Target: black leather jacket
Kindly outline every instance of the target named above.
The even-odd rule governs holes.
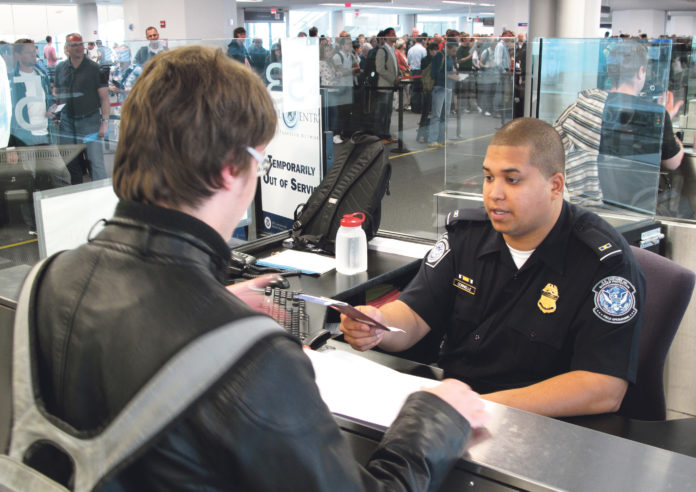
[[[222,238],[204,223],[176,211],[141,204],[120,202],[114,219],[88,244],[60,255],[45,269],[36,296],[36,326],[40,391],[48,411],[88,435],[98,433],[170,356],[194,338],[229,321],[256,314],[225,289],[221,275],[230,253]],[[177,490],[304,490],[424,490],[439,484],[462,451],[470,431],[469,424],[454,409],[432,394],[421,392],[412,395],[366,467],[360,467],[314,385],[314,370],[294,338],[279,332],[258,342],[212,389],[150,447],[107,482],[104,490],[172,491]]]

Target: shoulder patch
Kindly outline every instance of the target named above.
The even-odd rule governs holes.
[[[428,254],[426,258],[426,265],[427,265],[433,268],[450,252],[450,246],[447,234],[444,234],[440,240],[435,244]]]
[[[608,233],[597,228],[592,224],[582,223],[578,222],[574,228],[574,232],[580,241],[589,247],[594,253],[598,257],[599,261],[604,261],[612,257],[621,257],[623,254],[623,244],[617,241]]]
[[[637,314],[636,299],[636,290],[632,283],[623,277],[615,276],[609,276],[601,280],[593,287],[594,297],[594,306],[593,311],[596,316],[607,323],[616,324],[621,324],[629,321]]]
[[[446,223],[446,227],[448,230],[457,223],[471,221],[485,221],[489,219],[483,207],[478,208],[457,209],[451,212],[447,215]]]

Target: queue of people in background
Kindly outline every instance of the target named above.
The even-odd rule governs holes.
[[[513,103],[519,108],[523,94],[521,68],[524,63],[516,53],[527,49],[522,32],[516,41],[514,33],[506,30],[501,39],[449,30],[443,35],[436,33],[432,37],[413,28],[410,35],[398,37],[386,29],[371,37],[360,34],[352,41],[342,41],[351,37],[344,30],[334,39],[310,29],[320,44],[320,79],[324,97],[324,115],[327,120],[326,129],[334,131],[336,144],[344,140],[347,132],[362,131],[377,134],[386,143],[394,143],[398,140],[390,134],[392,111],[411,111],[421,115],[417,139],[421,143],[442,143],[440,129],[445,127],[445,118],[458,113],[475,113],[498,118],[505,122],[513,117]],[[448,75],[438,74],[438,104],[448,105],[437,109],[437,135],[429,139],[428,128],[433,124],[431,120],[433,88],[431,80],[424,89],[422,72],[436,54],[444,52],[437,69],[445,67],[452,72]],[[351,64],[353,91],[347,91],[348,77],[338,81]],[[353,97],[349,106],[345,101],[349,92]],[[425,79],[435,79],[432,73],[426,73]],[[348,53],[352,59],[352,63],[345,58]],[[448,42],[450,48],[448,55],[445,49]],[[397,95],[402,90],[401,103]],[[513,73],[518,75],[513,84]]]

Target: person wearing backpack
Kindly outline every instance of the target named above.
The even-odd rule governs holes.
[[[421,61],[421,72],[422,100],[422,106],[421,117],[419,120],[417,134],[417,141],[420,143],[427,143],[428,139],[428,129],[430,122],[429,116],[431,111],[432,103],[432,89],[434,85],[434,80],[432,77],[431,67],[432,59],[439,50],[439,46],[437,42],[429,42],[427,48],[427,55]]]
[[[372,38],[370,42],[364,44],[363,49],[364,59],[361,67],[363,92],[361,120],[360,128],[367,133],[373,133],[375,125],[375,109],[377,101],[376,91],[378,75],[376,69],[376,55],[382,44],[383,31],[380,31],[377,36]]]
[[[237,297],[240,287],[225,288],[226,268],[231,258],[227,241],[254,197],[258,180],[271,166],[264,152],[277,127],[277,114],[267,89],[249,68],[228,58],[222,51],[202,46],[186,46],[158,55],[156,63],[148,63],[123,106],[121,135],[114,161],[113,187],[120,200],[114,215],[87,245],[55,255],[37,278],[31,298],[31,354],[38,377],[37,389],[46,412],[83,435],[99,434],[153,376],[180,351],[233,321],[270,324],[270,318],[258,314]],[[150,443],[95,487],[113,490],[265,490],[436,490],[463,451],[472,427],[481,426],[487,416],[482,401],[462,383],[451,380],[411,395],[366,466],[359,465],[315,385],[313,368],[296,338],[278,327],[250,344],[220,379]],[[53,478],[66,484],[72,480],[69,473]],[[52,465],[60,464],[53,453],[46,460]]]

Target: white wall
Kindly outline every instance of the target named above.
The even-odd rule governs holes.
[[[665,31],[667,35],[688,36],[694,35],[696,32],[696,13],[692,12],[668,12],[669,19],[666,23],[666,29]]]
[[[650,37],[657,37],[665,33],[666,12],[661,10],[619,10],[612,12],[612,34],[616,35],[623,33],[633,35],[645,33]]]
[[[529,0],[497,0],[495,10],[494,31],[495,35],[501,35],[503,30],[507,29],[517,33],[521,31],[526,33],[529,28],[518,26],[519,23],[529,23]]]
[[[232,37],[232,27],[229,20],[234,19],[235,27],[244,24],[241,15],[241,9],[237,10],[236,0],[208,0],[203,4],[194,0],[175,0],[143,2],[139,0],[123,0],[124,21],[126,28],[126,40],[145,40],[145,27],[155,26],[160,34],[160,38],[169,40],[228,39]],[[166,27],[160,28],[160,21],[166,21]],[[132,23],[133,29],[128,29]]]
[[[62,43],[67,34],[78,30],[77,9],[75,5],[48,5],[44,6],[19,4],[1,4],[0,9],[0,39],[11,43],[21,38],[27,38],[37,40],[42,40],[49,34]]]
[[[231,39],[234,27],[243,26],[243,18],[237,18],[237,8],[236,1],[230,0],[205,0],[204,3],[193,0],[184,0],[184,11],[186,15],[186,39]],[[233,27],[230,22],[231,18],[236,25]]]
[[[184,4],[184,0],[170,0],[166,3],[152,2],[142,2],[138,0],[123,0],[124,19],[127,40],[145,40],[145,30],[149,25],[157,28],[162,39],[186,39],[186,20]],[[166,21],[166,28],[160,28],[160,20]]]

